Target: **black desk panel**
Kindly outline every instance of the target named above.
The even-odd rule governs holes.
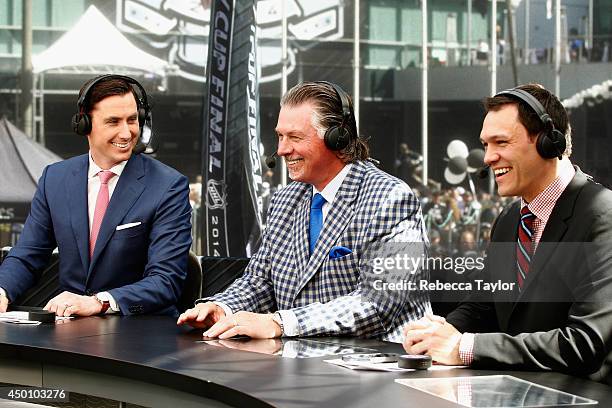
[[[42,373],[40,385],[50,387],[64,386],[68,391],[81,392],[98,388],[99,396],[136,403],[164,406],[176,391],[176,399],[195,396],[194,404],[205,405],[303,407],[314,406],[337,407],[351,406],[376,408],[406,406],[425,407],[452,407],[456,405],[394,382],[396,378],[463,376],[499,374],[499,372],[462,369],[399,373],[354,371],[324,363],[329,357],[294,359],[235,350],[198,342],[201,338],[200,333],[176,326],[173,318],[148,316],[130,317],[108,316],[75,319],[62,324],[31,326],[0,323],[0,362],[3,374],[0,381],[11,382],[10,368],[17,370],[22,366],[34,371],[31,378],[36,378],[36,369]],[[523,379],[599,401],[599,407],[612,407],[612,389],[605,385],[557,373],[503,372]],[[315,340],[355,347],[374,348],[383,351],[403,352],[400,345],[352,338],[319,338]],[[139,394],[148,398],[130,400],[130,393]]]

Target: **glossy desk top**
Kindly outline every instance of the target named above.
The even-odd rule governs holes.
[[[176,327],[174,318],[151,316],[128,317],[108,316],[75,319],[62,324],[31,326],[0,323],[0,358],[18,359],[87,370],[115,376],[143,381],[202,396],[231,405],[294,407],[315,406],[339,407],[343,406],[384,407],[410,406],[451,407],[455,404],[393,382],[398,378],[490,375],[498,372],[463,369],[394,373],[355,371],[322,362],[333,357],[320,357],[296,359],[238,350],[200,342],[201,334],[183,327]],[[599,401],[599,407],[612,406],[612,388],[602,384],[557,373],[543,372],[508,372],[504,373]],[[333,347],[339,345],[370,348],[385,351],[402,353],[401,345],[368,340],[345,338],[316,338],[311,341]],[[231,347],[251,347],[247,342],[232,342]],[[274,345],[260,342],[259,346]]]

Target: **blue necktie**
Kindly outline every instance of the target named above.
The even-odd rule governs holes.
[[[312,254],[314,250],[315,245],[320,234],[322,228],[323,220],[322,207],[326,201],[321,194],[318,193],[313,196],[311,203],[310,214],[309,238],[310,250],[310,254]]]

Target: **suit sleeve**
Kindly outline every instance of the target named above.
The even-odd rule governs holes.
[[[46,167],[40,179],[31,205],[31,209],[18,242],[11,250],[0,267],[0,287],[4,288],[10,300],[13,301],[36,283],[40,276],[41,271],[47,266],[53,249],[57,247],[55,236],[53,232],[53,225],[45,191],[48,167]]]
[[[584,267],[579,270],[571,271],[577,276],[574,294],[577,300],[570,307],[565,326],[547,331],[523,333],[514,336],[502,333],[476,334],[474,346],[474,367],[485,368],[493,367],[515,369],[547,369],[581,375],[592,373],[598,370],[604,361],[612,341],[612,273],[612,210],[608,209],[596,216],[591,229],[591,235],[585,244]]]
[[[269,260],[270,242],[268,235],[268,229],[266,228],[263,235],[261,246],[252,258],[246,268],[243,276],[237,279],[227,288],[221,293],[209,298],[203,298],[196,301],[198,303],[209,301],[215,301],[222,302],[231,309],[234,313],[241,310],[259,313],[268,313],[277,310],[273,286],[270,275],[270,264]],[[268,217],[274,208],[276,195],[272,197]]]
[[[191,245],[191,208],[188,197],[189,193],[188,179],[180,174],[170,182],[156,209],[149,237],[150,242],[148,247],[147,256],[148,260],[144,270],[143,278],[135,283],[116,288],[108,291],[118,304],[123,314],[150,313],[158,311],[164,306],[168,307],[176,304],[180,296],[186,275],[189,249]],[[129,305],[143,305],[135,309]]]
[[[421,256],[425,250],[426,240],[419,202],[410,190],[404,184],[398,184],[380,199],[380,204],[369,222],[360,233],[364,236],[359,262],[359,282],[356,290],[344,296],[340,296],[326,303],[316,302],[292,309],[298,319],[300,336],[327,335],[350,335],[371,337],[380,334],[389,333],[397,324],[401,314],[408,308],[414,315],[409,318],[416,320],[424,314],[429,303],[426,293],[413,290],[387,290],[373,284],[375,280],[387,282],[417,281],[422,278],[423,270],[395,270],[379,275],[373,273],[372,264],[374,259],[393,258],[398,252],[407,251],[417,256]]]

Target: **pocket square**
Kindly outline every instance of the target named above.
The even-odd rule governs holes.
[[[117,231],[129,228],[135,227],[142,224],[140,223],[142,222],[132,222],[134,223],[129,223],[117,226],[116,229]]]
[[[329,254],[329,258],[332,259],[336,259],[352,253],[351,249],[341,246],[335,246],[330,250]]]

